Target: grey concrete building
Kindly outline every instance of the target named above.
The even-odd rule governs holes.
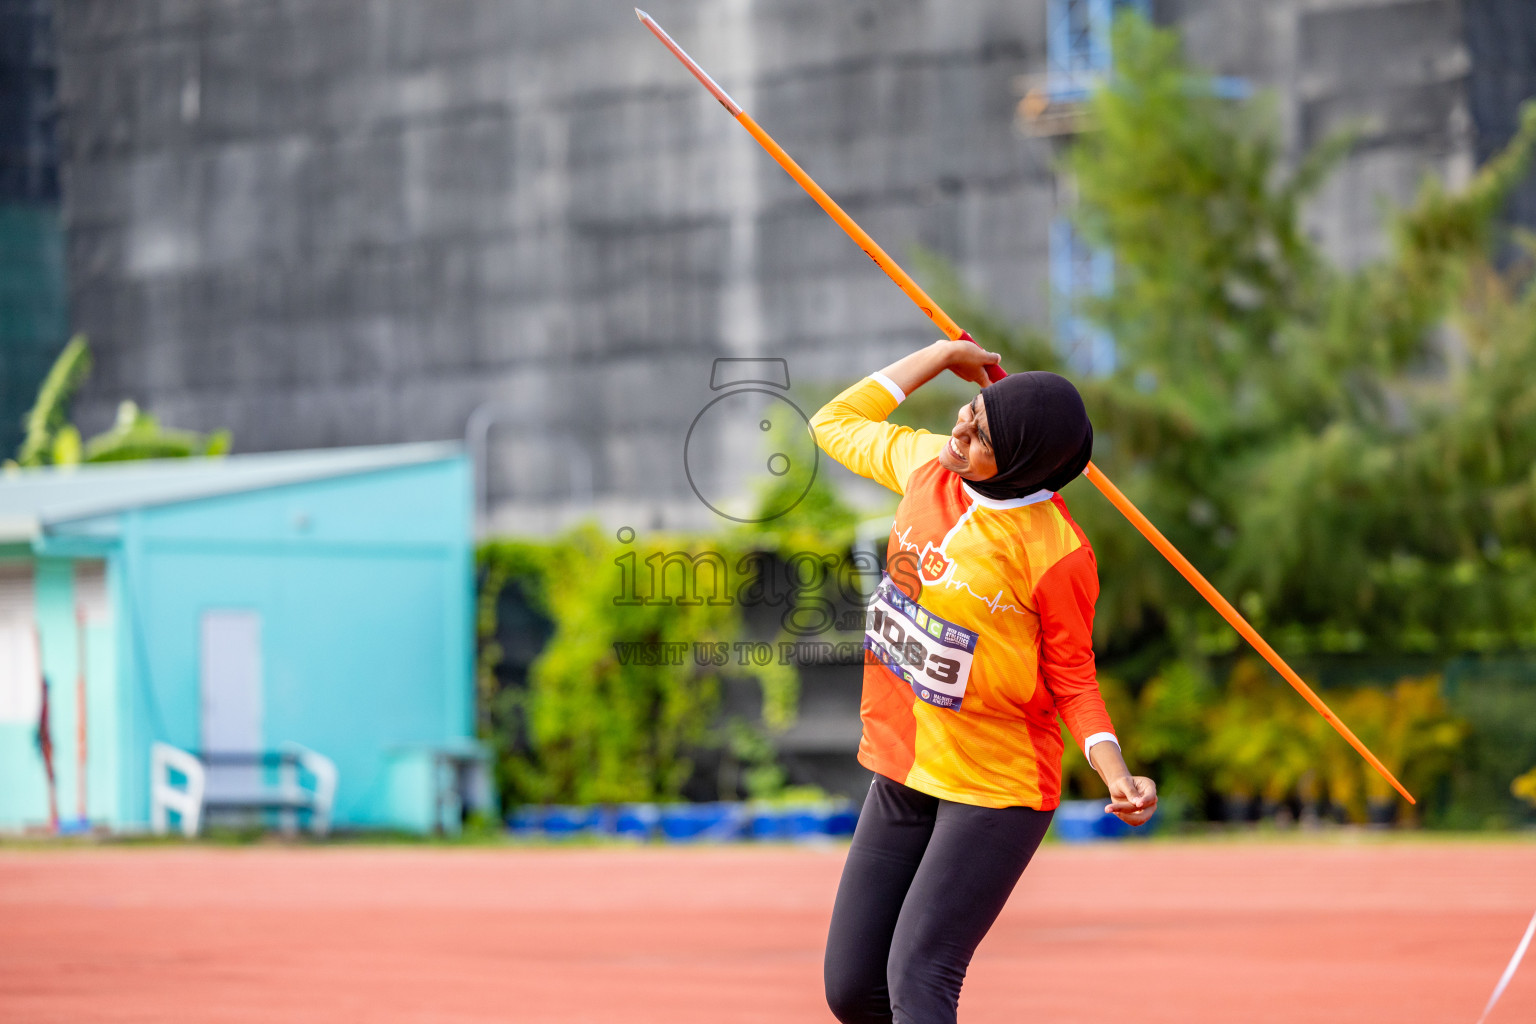
[[[239,451],[463,436],[472,409],[496,400],[491,481],[502,527],[541,530],[573,513],[589,488],[603,514],[642,526],[713,521],[690,489],[681,451],[692,418],[711,400],[710,365],[717,356],[780,355],[792,371],[791,394],[854,375],[933,335],[931,327],[639,25],[625,2],[489,0],[56,0],[72,316],[94,343],[99,365],[78,412],[99,427],[121,398],[133,397],[182,427],[232,427]],[[1048,0],[658,1],[651,12],[895,255],[922,244],[952,259],[968,283],[1014,317],[1048,323],[1050,224],[1058,209],[1051,139],[1027,137],[1014,123],[1020,83],[1048,67]],[[1355,125],[1362,144],[1320,198],[1312,220],[1336,257],[1352,263],[1380,250],[1380,200],[1405,201],[1429,172],[1460,182],[1508,130],[1536,66],[1531,15],[1512,0],[1164,0],[1154,17],[1180,27],[1197,62],[1276,93],[1289,148],[1297,154],[1340,125]],[[699,473],[726,481],[760,440],[725,431],[703,452]]]

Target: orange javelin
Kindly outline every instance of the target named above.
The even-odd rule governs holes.
[[[952,340],[975,340],[957,325],[897,263],[731,98],[648,14],[636,8],[637,17],[689,70],[783,168],[940,329]],[[1224,597],[1204,577],[1091,461],[1084,474],[1256,651],[1410,804],[1417,803],[1414,797]],[[988,377],[996,382],[1006,376],[1000,366],[987,366]]]

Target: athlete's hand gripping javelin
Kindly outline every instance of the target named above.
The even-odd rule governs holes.
[[[991,382],[984,367],[999,365],[1000,355],[987,351],[971,341],[955,341],[940,339],[927,346],[912,353],[887,366],[881,372],[909,394],[944,371],[949,370],[961,378],[985,388]]]

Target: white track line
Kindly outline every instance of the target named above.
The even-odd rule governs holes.
[[[1477,1024],[1484,1024],[1510,982],[1536,934],[1536,916],[1533,916],[1516,950],[1496,986]]]

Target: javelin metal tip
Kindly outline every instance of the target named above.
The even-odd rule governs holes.
[[[635,8],[637,16],[643,25],[657,37],[689,70],[732,115],[739,118],[743,113],[742,108],[669,36],[653,18],[639,8]]]

